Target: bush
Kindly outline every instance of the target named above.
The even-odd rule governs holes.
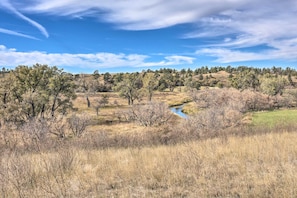
[[[81,137],[84,132],[86,131],[86,127],[89,125],[90,121],[90,116],[89,116],[85,114],[79,115],[75,115],[73,114],[68,120],[69,127],[73,135],[73,136],[77,137]]]
[[[172,115],[166,104],[162,103],[151,102],[151,103],[144,105],[136,105],[132,106],[132,107],[128,113],[129,119],[134,121],[140,125],[149,127],[150,126],[157,126],[162,125],[168,121]]]

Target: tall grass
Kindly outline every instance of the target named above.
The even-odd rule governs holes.
[[[231,137],[224,141],[219,138],[167,146],[156,146],[133,148],[86,149],[78,148],[61,148],[56,151],[48,152],[18,154],[11,152],[1,152],[0,183],[1,197],[297,197],[297,183],[297,146],[296,142],[297,134],[284,132],[242,137]]]

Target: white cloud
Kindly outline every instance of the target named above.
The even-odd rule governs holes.
[[[154,66],[164,66],[181,65],[187,64],[190,65],[194,63],[195,58],[186,56],[172,55],[173,56],[166,56],[165,55],[164,60],[157,62],[146,62],[140,65],[141,66],[145,67]]]
[[[210,55],[216,57],[217,61],[228,62],[232,62],[232,60],[266,60],[270,58],[293,59],[297,60],[296,50],[296,46],[292,46],[291,42],[296,43],[297,33],[296,19],[297,13],[297,1],[295,0],[227,0],[186,0],[182,1],[176,0],[157,0],[143,1],[127,0],[123,1],[115,0],[49,0],[28,0],[24,1],[10,0],[10,4],[15,8],[14,13],[38,28],[42,32],[46,35],[46,30],[31,21],[23,15],[15,11],[18,10],[22,13],[37,13],[65,17],[72,17],[76,18],[93,17],[106,22],[113,23],[116,27],[128,30],[143,30],[163,28],[176,25],[189,23],[193,24],[189,32],[182,38],[201,39],[209,42],[208,49],[200,50],[199,54]],[[256,53],[240,51],[241,48],[258,46],[265,45],[276,50],[264,51],[259,51]],[[158,64],[170,64],[171,60],[164,59]],[[128,61],[127,57],[118,59],[121,61]],[[135,61],[143,62],[137,58]]]
[[[119,53],[121,54],[107,53],[79,54],[74,54],[64,53],[60,54],[56,53],[47,53],[38,51],[26,52],[20,52],[15,49],[7,49],[4,45],[0,45],[0,65],[10,66],[25,65],[32,65],[37,63],[60,66],[60,67],[64,67],[97,68],[104,68],[127,67],[135,67],[158,66],[164,66],[186,64],[186,63],[190,64],[194,62],[194,58],[185,56],[176,56],[176,55],[164,57],[164,60],[157,62],[150,62],[145,60],[152,58],[148,56],[139,54],[127,54]]]
[[[247,61],[271,60],[283,60],[292,61],[296,60],[297,54],[297,46],[295,42],[295,46],[288,46],[284,45],[282,48],[278,49],[274,49],[262,51],[261,53],[251,52],[246,52],[237,50],[233,50],[224,48],[206,48],[199,50],[196,51],[196,53],[199,57],[201,55],[215,57],[215,62],[222,63],[242,62]]]
[[[37,40],[38,39],[29,35],[24,34],[14,31],[2,28],[0,28],[0,33],[8,34],[22,37],[33,39]]]
[[[172,0],[169,1],[161,0],[141,1],[129,0],[122,1],[114,0],[105,1],[101,0],[86,0],[82,1],[78,0],[53,0],[49,1],[41,0],[30,0],[22,3],[15,4],[21,9],[26,12],[46,13],[53,15],[76,17],[92,16],[115,24],[124,29],[136,30],[153,29],[162,28],[185,23],[194,23],[203,17],[222,12],[226,10],[242,7],[251,1],[228,0],[223,2],[220,0],[184,0],[186,1]]]
[[[214,57],[216,57],[216,58],[215,62],[222,63],[240,62],[244,61],[257,60],[266,60],[272,58],[261,54],[259,54],[251,52],[243,52],[232,50],[220,48],[203,48],[205,49],[197,50],[196,53],[198,55],[206,55]]]
[[[26,21],[38,29],[44,36],[48,38],[49,36],[48,32],[47,31],[42,25],[31,19],[27,17],[20,12],[11,4],[9,0],[1,0],[0,3],[0,4],[2,7],[7,9],[15,15],[22,19]],[[18,34],[13,34],[14,35],[21,36],[25,37],[24,36],[25,35]],[[3,31],[1,32],[3,33],[7,33],[7,32]],[[12,34],[11,33],[8,33],[8,34]],[[25,36],[26,37],[28,37],[29,36]]]

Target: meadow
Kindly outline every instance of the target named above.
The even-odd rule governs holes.
[[[273,133],[243,137],[229,137],[227,141],[218,138],[166,146],[165,145],[133,148],[84,149],[73,146],[68,147],[62,146],[55,151],[23,154],[11,153],[1,153],[1,197],[8,197],[296,197],[297,193],[296,183],[297,179],[297,157],[296,133]]]
[[[159,127],[145,128],[134,123],[124,122],[116,122],[114,115],[117,110],[127,109],[126,102],[114,94],[110,96],[110,101],[117,100],[116,105],[110,104],[100,110],[99,116],[96,116],[94,109],[86,107],[83,95],[79,96],[74,103],[79,113],[87,112],[94,116],[92,120],[93,124],[88,127],[88,132],[78,139],[70,139],[52,144],[52,142],[41,142],[34,148],[23,150],[1,148],[0,179],[1,197],[297,197],[297,183],[297,146],[295,141],[297,137],[295,119],[297,111],[293,109],[259,112],[247,114],[251,117],[248,125],[226,136],[174,143],[166,145],[156,139],[160,138],[159,134],[165,130]],[[188,97],[182,92],[162,92],[156,93],[155,98],[171,104],[180,104],[188,101]],[[184,120],[175,115],[170,122],[176,124]],[[104,124],[106,120],[115,119],[112,124]],[[95,100],[99,95],[91,96],[91,101]]]
[[[297,114],[297,110],[295,109],[284,109],[282,110],[277,110],[261,112],[257,112],[253,113],[252,122],[253,125],[258,126],[274,127],[278,125],[289,125],[296,122]]]
[[[111,85],[112,75],[103,75],[99,80],[90,75],[81,77],[77,74],[74,82],[67,81],[71,76],[63,76],[68,83],[75,83],[79,86],[67,93],[72,96],[73,108],[59,118],[58,112],[51,111],[57,115],[41,119],[45,108],[40,108],[40,118],[35,113],[40,101],[34,91],[30,95],[24,94],[25,101],[31,102],[29,106],[23,106],[23,101],[19,100],[20,105],[16,109],[14,103],[18,100],[13,98],[7,104],[10,89],[3,88],[2,102],[4,106],[2,115],[14,122],[7,122],[0,127],[0,197],[31,197],[66,197],[178,197],[297,197],[297,149],[296,140],[297,136],[296,109],[297,91],[292,84],[283,87],[283,94],[268,95],[259,91],[274,91],[268,85],[274,85],[278,77],[262,80],[263,86],[258,85],[258,90],[249,89],[240,90],[241,82],[248,75],[255,81],[253,72],[249,71],[249,75],[238,73],[239,77],[230,76],[228,72],[205,73],[193,76],[191,72],[182,74],[188,86],[169,87],[164,89],[164,77],[177,77],[178,73],[169,70],[165,76],[162,72],[158,79],[161,83],[158,89],[154,88],[151,102],[148,98],[147,90],[150,81],[152,86],[157,86],[153,83],[152,73],[147,75],[137,74],[143,81],[142,89],[136,88],[141,97],[135,98],[134,105],[128,105],[131,101],[121,95],[121,89],[117,90],[120,85],[124,88],[135,75],[130,73],[127,78],[113,85],[113,89],[108,91],[91,91],[92,83],[87,86],[88,82],[99,81],[97,88],[106,89]],[[183,112],[189,115],[187,120],[169,112],[169,107],[183,105]],[[65,95],[61,98],[49,96],[48,100],[61,101]],[[19,115],[30,116],[24,120],[16,119]],[[40,88],[40,96],[46,93]],[[63,104],[68,105],[70,101],[65,100]],[[109,102],[101,102],[105,97]],[[230,88],[231,84],[237,88]],[[140,81],[136,81],[139,87]],[[282,81],[277,82],[280,86]]]

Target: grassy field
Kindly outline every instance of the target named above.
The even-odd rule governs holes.
[[[127,102],[114,93],[108,93],[110,103],[105,107],[100,109],[98,117],[93,107],[88,108],[83,94],[80,94],[73,104],[78,113],[86,113],[92,116],[92,125],[88,127],[88,131],[82,138],[70,138],[60,141],[35,143],[37,149],[17,150],[11,144],[11,150],[0,146],[0,197],[88,197],[92,198],[107,197],[194,197],[297,197],[297,146],[296,142],[297,134],[294,128],[279,130],[274,130],[277,125],[283,126],[294,124],[297,117],[297,110],[281,110],[253,113],[249,113],[250,119],[248,123],[255,127],[244,132],[240,131],[243,135],[230,135],[222,137],[175,143],[166,145],[155,139],[166,135],[166,126],[162,129],[158,127],[150,128],[127,122],[115,122],[106,125],[105,121],[116,120],[115,116],[118,112],[128,108]],[[158,101],[162,101],[169,105],[178,105],[189,101],[189,97],[183,91],[175,90],[175,92],[156,92],[153,99]],[[176,127],[184,120],[175,115],[171,121],[171,127],[178,131],[178,135],[182,135],[183,128]],[[185,111],[190,112],[196,106],[192,103],[187,103]],[[92,105],[101,93],[89,96]],[[146,104],[148,100],[144,99],[137,104]],[[104,142],[112,144],[104,147]],[[262,128],[264,132],[255,131]],[[148,135],[154,138],[146,139]]]
[[[31,153],[23,155],[1,153],[0,174],[0,187],[2,197],[297,197],[297,183],[297,154],[296,133],[274,133],[245,137],[230,137],[226,142],[219,139],[213,139],[167,146],[162,146],[120,149],[99,149],[93,150],[73,148],[64,148],[54,152]]]
[[[285,109],[283,110],[276,110],[272,111],[260,112],[253,113],[252,118],[252,124],[256,126],[263,126],[270,127],[274,127],[277,125],[287,125],[296,123],[297,117],[297,110],[295,109]]]

